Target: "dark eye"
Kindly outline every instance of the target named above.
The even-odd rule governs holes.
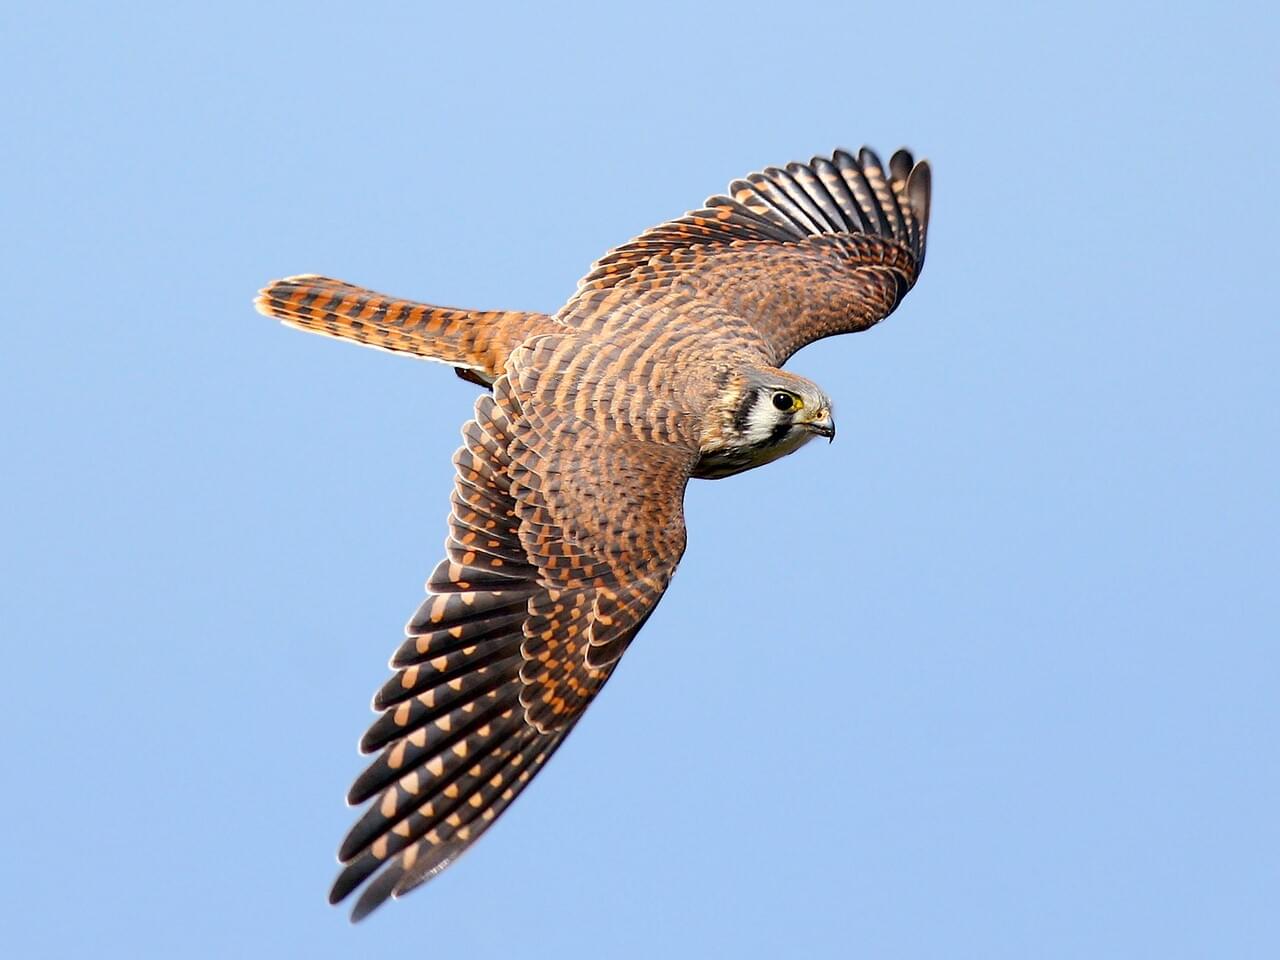
[[[792,394],[780,391],[773,394],[772,398],[772,402],[775,408],[782,412],[789,412],[795,409],[797,405],[797,398]]]

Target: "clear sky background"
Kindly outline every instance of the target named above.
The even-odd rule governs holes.
[[[0,615],[3,631],[0,952],[12,957],[1233,957],[1280,957],[1280,491],[1277,270],[1280,27],[1274,6],[816,4],[361,6],[7,4],[0,18],[3,324]],[[759,167],[867,142],[887,154],[904,143],[934,161],[933,221],[924,278],[893,317],[873,331],[809,347],[791,364],[836,397],[840,437],[750,475],[689,488],[690,549],[670,592],[571,741],[486,840],[431,886],[354,927],[325,901],[371,696],[442,547],[452,454],[475,392],[446,369],[289,331],[251,311],[254,290],[278,275],[315,271],[446,305],[554,310],[597,255]]]

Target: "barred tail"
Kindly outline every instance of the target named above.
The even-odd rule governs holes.
[[[451,364],[465,377],[488,383],[501,373],[506,359],[514,347],[533,334],[552,327],[554,321],[544,314],[507,311],[475,311],[435,306],[392,298],[346,282],[315,275],[300,275],[273,282],[261,291],[254,304],[258,311],[299,329]]]

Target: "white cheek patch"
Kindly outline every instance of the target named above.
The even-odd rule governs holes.
[[[748,415],[745,436],[746,444],[754,446],[767,442],[778,425],[782,415],[779,411],[775,410],[767,398],[761,398],[751,408]]]

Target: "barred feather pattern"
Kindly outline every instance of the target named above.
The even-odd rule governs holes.
[[[330,894],[336,904],[363,886],[351,915],[359,920],[389,898],[402,895],[447,867],[495,821],[558,747],[608,678],[618,658],[661,597],[683,549],[682,494],[694,456],[691,449],[675,459],[669,495],[649,508],[669,515],[665,539],[617,543],[602,529],[579,546],[579,531],[567,529],[566,518],[605,514],[617,481],[599,469],[602,459],[636,457],[635,440],[597,436],[553,405],[558,377],[540,378],[537,370],[556,369],[575,354],[575,345],[566,338],[543,338],[542,350],[559,351],[554,358],[533,349],[517,351],[491,395],[480,396],[454,459],[456,472],[445,557],[427,583],[428,596],[407,626],[405,641],[391,659],[396,672],[373,698],[379,715],[362,740],[361,749],[379,754],[353,784],[348,800],[368,805],[342,844],[339,855],[344,866]],[[581,446],[565,448],[569,434],[580,436]]]
[[[867,329],[891,313],[916,280],[924,262],[931,191],[931,171],[927,162],[916,163],[906,150],[895,152],[887,168],[874,151],[864,147],[856,156],[846,151],[749,175],[730,184],[729,194],[710,197],[702,208],[651,229],[606,254],[580,282],[577,294],[556,316],[574,328],[600,332],[631,323],[623,306],[659,290],[668,292],[668,302],[713,303],[751,324],[764,338],[769,361],[780,367],[796,350],[822,337]]]
[[[554,328],[551,318],[543,314],[514,311],[481,311],[435,306],[387,296],[340,280],[314,275],[299,275],[276,281],[261,290],[254,306],[261,312],[298,329],[449,364],[482,383],[492,383],[514,347],[531,335]]]
[[[256,300],[258,310],[297,328],[452,364],[465,377],[492,389],[478,399],[458,450],[444,558],[427,581],[427,593],[391,662],[394,673],[374,696],[375,718],[360,746],[374,757],[350,788],[348,800],[366,806],[340,847],[341,871],[330,893],[334,903],[356,894],[355,920],[440,873],[493,824],[550,758],[599,692],[666,590],[686,546],[682,496],[690,476],[724,476],[744,410],[744,383],[787,383],[779,368],[799,348],[825,336],[868,329],[893,311],[916,281],[924,262],[931,193],[931,168],[900,149],[886,164],[867,148],[750,173],[691,213],[650,229],[600,258],[557,314],[460,310],[392,298],[339,280],[306,274],[271,283]],[[722,457],[718,467],[698,472],[703,449]],[[747,466],[770,459],[763,454],[740,461]]]

